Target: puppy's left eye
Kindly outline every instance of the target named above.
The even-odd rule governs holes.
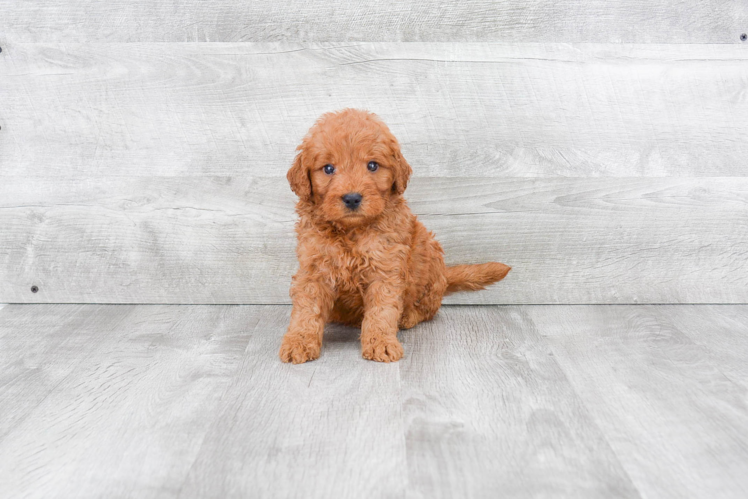
[[[367,166],[367,169],[372,172],[375,172],[379,167],[378,163],[374,161],[370,161]]]

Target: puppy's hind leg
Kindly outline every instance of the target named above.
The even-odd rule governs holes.
[[[403,312],[401,317],[399,321],[399,325],[400,329],[408,329],[412,328],[421,322],[427,319],[423,314],[414,307],[406,307]]]

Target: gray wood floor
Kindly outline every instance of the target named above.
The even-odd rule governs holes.
[[[289,306],[0,305],[0,497],[206,497],[268,496],[273,497],[525,497],[745,497],[748,493],[748,305],[586,306],[445,306],[434,321],[401,333],[407,355],[400,363],[387,365],[360,359],[356,329],[330,326],[321,360],[298,366],[282,365],[275,355],[290,314]]]

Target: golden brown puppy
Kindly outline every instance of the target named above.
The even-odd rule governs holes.
[[[280,356],[284,362],[302,363],[319,357],[325,323],[332,321],[360,327],[363,358],[386,362],[400,360],[404,351],[397,337],[398,328],[409,328],[436,315],[445,294],[461,290],[478,290],[503,278],[511,270],[508,266],[498,263],[445,267],[442,247],[411,212],[402,196],[412,171],[401,153],[398,142],[383,122],[374,114],[362,110],[346,109],[339,112],[325,114],[316,122],[297,149],[298,153],[287,175],[291,188],[300,197],[296,207],[299,218],[297,223],[299,271],[293,277],[290,295],[293,302],[290,325],[281,345]]]

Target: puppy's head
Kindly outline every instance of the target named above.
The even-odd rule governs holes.
[[[388,128],[375,114],[361,110],[345,109],[338,112],[324,114],[317,121],[297,148],[298,153],[287,176],[292,189],[302,200],[314,205],[314,210],[326,220],[344,227],[354,227],[366,224],[383,212],[392,198],[402,194],[405,189],[412,170],[401,154],[399,144]]]

